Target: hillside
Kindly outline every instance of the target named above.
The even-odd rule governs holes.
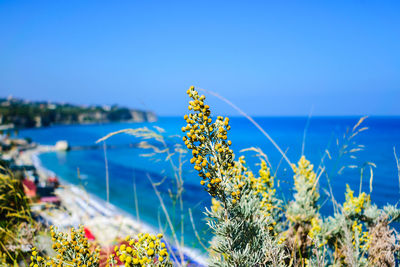
[[[61,103],[43,102],[36,102],[15,98],[0,98],[0,124],[13,124],[14,127],[21,128],[26,128],[47,126],[55,124],[81,124],[86,123],[132,121],[130,122],[156,121],[157,117],[153,112],[117,106],[118,105],[108,106],[86,106]]]

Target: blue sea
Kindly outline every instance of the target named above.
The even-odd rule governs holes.
[[[374,163],[371,199],[380,207],[388,203],[394,204],[399,201],[400,193],[399,178],[394,153],[394,146],[400,156],[400,117],[369,117],[360,126],[369,128],[360,133],[349,142],[347,152],[355,145],[364,145],[364,150],[351,153],[340,153],[353,127],[358,121],[360,117],[256,117],[255,119],[286,153],[291,162],[297,162],[303,153],[318,168],[323,158],[336,201],[343,202],[347,183],[357,194],[360,188],[361,166],[365,167],[362,182],[362,191],[370,192],[370,173],[368,162]],[[154,182],[164,181],[158,188],[162,195],[172,220],[176,222],[179,229],[179,207],[169,199],[169,189],[175,185],[171,166],[161,156],[147,157],[142,156],[147,152],[134,146],[142,140],[126,134],[121,134],[112,137],[106,141],[107,145],[120,145],[107,150],[110,182],[110,202],[136,217],[134,197],[134,183],[136,187],[140,219],[156,228],[166,227],[164,214],[153,188],[148,179],[149,175]],[[80,125],[64,125],[45,128],[22,130],[18,135],[31,138],[37,143],[53,145],[60,140],[67,140],[72,147],[94,145],[95,141],[109,133],[123,129],[145,127],[152,129],[157,126],[165,130],[164,134],[169,146],[173,147],[174,143],[180,143],[182,134],[180,130],[186,123],[181,117],[161,117],[156,123],[123,123]],[[100,149],[85,149],[43,154],[39,157],[44,167],[53,171],[66,182],[82,186],[89,192],[106,200],[106,176],[104,150]],[[251,169],[256,172],[258,160],[253,152],[240,152],[243,148],[260,147],[268,157],[279,184],[278,193],[287,203],[292,197],[293,173],[281,155],[265,136],[252,124],[246,118],[234,118],[230,119],[232,128],[227,137],[233,142],[232,148],[237,155],[241,154],[245,155]],[[185,162],[183,171],[184,181],[184,206],[185,210],[184,227],[185,245],[202,250],[195,236],[187,211],[190,207],[192,211],[195,226],[204,243],[208,242],[211,236],[207,226],[204,214],[205,208],[210,206],[210,198],[199,183],[200,179],[189,164]],[[332,214],[332,206],[328,195],[329,189],[327,176],[320,177],[321,211],[326,216]],[[345,166],[360,166],[357,168],[350,168]]]

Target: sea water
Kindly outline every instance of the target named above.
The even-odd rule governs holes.
[[[164,155],[144,156],[148,151],[137,147],[138,143],[144,140],[125,134],[119,134],[106,140],[106,144],[111,147],[106,150],[106,157],[101,145],[98,149],[89,148],[100,138],[110,133],[123,129],[145,127],[157,131],[155,126],[163,128],[166,141],[172,152],[175,144],[182,144],[181,137],[183,133],[179,130],[187,123],[180,117],[161,117],[156,123],[120,123],[81,125],[64,125],[45,128],[22,130],[19,136],[30,137],[37,143],[54,145],[58,140],[67,140],[71,147],[79,147],[87,149],[41,154],[40,159],[44,167],[53,171],[63,180],[83,187],[89,192],[106,200],[106,158],[109,172],[109,198],[110,202],[156,228],[167,228],[165,215],[149,178],[154,182],[161,182],[157,186],[170,217],[179,233],[181,228],[180,206],[169,198],[169,190],[174,188],[174,172]],[[303,153],[316,167],[325,166],[325,172],[320,178],[320,200],[321,212],[327,216],[333,212],[329,194],[331,186],[335,199],[339,202],[343,202],[347,183],[358,194],[360,187],[361,170],[364,166],[361,187],[362,191],[369,192],[372,188],[371,199],[379,206],[398,203],[400,195],[399,177],[394,152],[395,147],[400,156],[400,117],[371,117],[366,119],[359,128],[368,128],[349,141],[353,127],[359,121],[360,117],[258,117],[254,119],[270,135],[292,163],[296,163]],[[279,185],[277,192],[286,203],[292,199],[293,174],[287,162],[269,140],[250,122],[244,118],[231,118],[231,127],[228,137],[232,142],[232,148],[237,155],[244,154],[251,170],[257,173],[259,160],[253,152],[239,152],[250,147],[260,148],[267,156]],[[200,184],[200,179],[193,170],[192,166],[186,162],[183,166],[184,188],[184,241],[186,246],[202,249],[193,229],[194,227],[206,245],[212,236],[206,224],[205,208],[210,207],[211,199]],[[364,147],[362,151],[348,152],[358,144]],[[193,217],[193,224],[187,212],[190,207]],[[374,166],[371,186],[371,162]],[[135,187],[138,209],[135,208]],[[159,147],[157,142],[146,140]],[[173,159],[178,166],[176,154]],[[190,154],[186,154],[186,160],[190,159]]]

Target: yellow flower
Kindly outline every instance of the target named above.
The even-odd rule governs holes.
[[[347,183],[346,188],[346,196],[345,194],[346,199],[345,203],[343,205],[343,210],[346,212],[351,213],[360,214],[364,208],[365,204],[369,202],[370,200],[370,196],[364,192],[360,193],[362,194],[357,197],[354,197],[354,191],[350,189],[349,185]]]
[[[125,260],[125,262],[129,264],[132,260],[132,257],[128,256],[127,256]]]
[[[312,226],[311,230],[310,230],[308,235],[313,239],[321,232],[321,220],[316,217],[313,217],[311,221],[311,226]]]
[[[210,199],[212,200],[212,204],[211,208],[213,212],[216,212],[221,209],[221,203],[217,200],[214,198]]]
[[[227,138],[226,134],[229,127],[229,119],[225,117],[225,122],[220,115],[213,124],[210,114],[209,106],[204,104],[205,96],[198,94],[194,87],[190,87],[187,93],[192,100],[189,103],[189,109],[194,111],[192,113],[184,116],[185,121],[189,124],[181,129],[186,132],[187,137],[184,141],[187,148],[192,150],[193,157],[189,162],[194,165],[194,169],[198,171],[201,178],[208,178],[208,183],[201,181],[200,183],[205,186],[208,192],[213,196],[223,193],[220,184],[221,180],[216,173],[221,174],[233,166],[233,153],[228,147],[231,143]],[[207,147],[215,149],[211,151],[206,149]]]
[[[149,249],[148,251],[147,249],[147,254],[150,256],[154,255],[154,250],[153,249]]]

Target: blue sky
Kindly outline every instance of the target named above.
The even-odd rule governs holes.
[[[400,1],[394,1],[158,1],[11,1],[1,0],[0,5],[0,96],[10,95],[35,100],[65,101],[80,104],[118,104],[133,107],[151,109],[162,115],[182,115],[185,111],[187,98],[185,91],[191,85],[218,92],[252,115],[308,115],[312,109],[314,115],[400,115]],[[217,113],[238,114],[219,99],[208,97]]]

